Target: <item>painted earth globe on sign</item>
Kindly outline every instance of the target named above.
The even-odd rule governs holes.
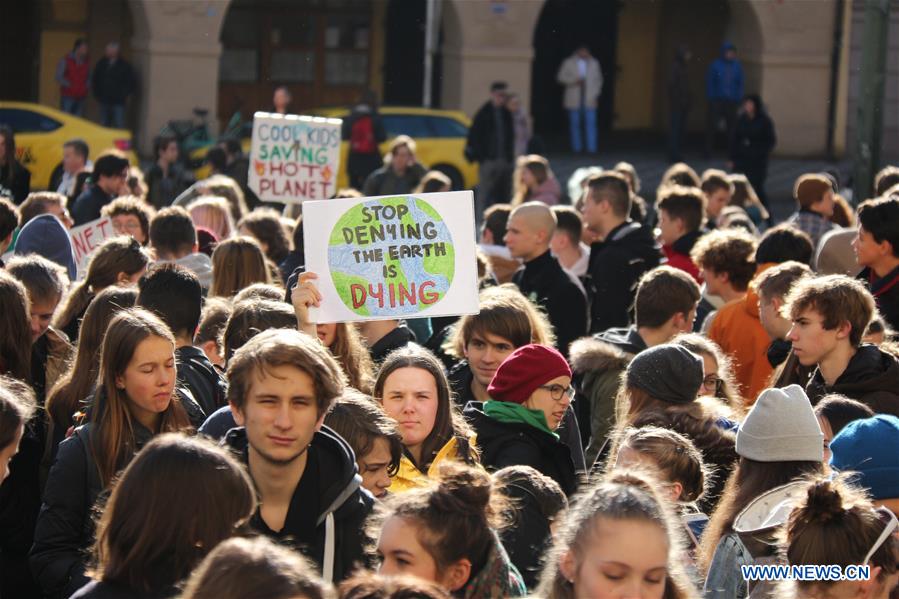
[[[450,288],[454,274],[455,253],[449,229],[437,211],[423,199],[411,196],[401,196],[375,199],[358,204],[346,211],[337,221],[329,238],[328,261],[334,285],[343,303],[356,314],[374,318],[417,314],[442,300]]]

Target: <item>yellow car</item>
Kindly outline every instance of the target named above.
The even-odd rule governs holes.
[[[115,148],[125,152],[132,165],[137,165],[137,157],[132,149],[132,134],[129,130],[107,128],[82,118],[40,104],[2,101],[0,105],[0,123],[11,127],[15,136],[17,159],[31,172],[31,190],[47,190],[52,172],[62,161],[63,143],[74,138],[81,138],[89,145],[91,160],[106,149]]]
[[[471,189],[479,182],[477,165],[469,162],[463,157],[470,120],[463,112],[415,107],[383,106],[379,111],[389,139],[379,146],[382,154],[386,153],[390,140],[403,133],[415,139],[417,160],[428,168],[443,172],[452,180],[454,190]],[[344,141],[341,145],[341,167],[337,187],[342,188],[349,186],[346,168],[349,142]],[[313,115],[346,119],[350,111],[345,108],[325,108],[307,112]]]

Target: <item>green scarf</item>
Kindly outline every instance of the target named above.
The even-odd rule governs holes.
[[[545,432],[553,436],[558,441],[559,435],[550,429],[546,420],[545,414],[540,410],[530,409],[521,404],[492,400],[485,402],[483,408],[486,415],[500,422],[511,423],[521,423],[526,424]]]

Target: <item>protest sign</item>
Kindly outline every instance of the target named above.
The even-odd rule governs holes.
[[[100,219],[72,228],[69,232],[73,247],[79,280],[84,277],[89,259],[94,250],[98,247],[107,239],[118,235],[113,226],[109,217],[101,217]]]
[[[255,112],[254,117],[248,181],[249,186],[261,200],[289,204],[330,198],[335,193],[340,164],[341,119],[278,114]]]
[[[322,295],[321,308],[309,310],[313,322],[336,322],[477,313],[478,307],[478,290],[474,232],[473,195],[471,191],[455,192],[307,202],[303,207],[304,245],[307,269],[318,274],[318,287]]]

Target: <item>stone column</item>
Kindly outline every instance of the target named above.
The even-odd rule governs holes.
[[[137,148],[142,155],[151,154],[153,138],[169,120],[191,118],[194,107],[201,107],[209,110],[208,120],[213,134],[218,134],[217,117],[218,72],[221,49],[219,34],[230,0],[130,0],[135,32],[131,45],[133,61],[139,77],[139,93],[142,99],[137,131]]]

